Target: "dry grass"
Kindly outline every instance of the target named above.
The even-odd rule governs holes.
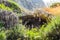
[[[46,11],[51,13],[51,14],[59,16],[58,15],[60,16],[60,6],[57,7],[53,8],[44,8],[45,11],[46,9]]]

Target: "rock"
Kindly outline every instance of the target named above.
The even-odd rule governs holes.
[[[18,17],[15,13],[4,10],[0,9],[0,22],[2,22],[5,28],[8,28],[16,26],[18,23]]]

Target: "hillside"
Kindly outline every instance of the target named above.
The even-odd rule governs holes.
[[[35,0],[17,0],[19,1],[15,0],[0,0],[0,40],[60,40],[60,6],[55,5],[57,4],[51,6],[55,6],[51,8],[52,7],[47,7],[49,8],[45,7],[45,5],[42,0],[37,0],[39,1]],[[36,5],[35,2],[36,3],[38,3],[37,7]],[[33,10],[31,9],[36,8]]]
[[[51,13],[51,14],[59,16],[58,15],[60,16],[60,6],[57,7],[53,8],[44,8],[45,11],[46,9],[46,11]]]

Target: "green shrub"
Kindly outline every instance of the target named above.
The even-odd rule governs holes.
[[[52,24],[51,28],[52,27],[51,29],[49,28],[51,31],[52,32],[49,32],[47,36],[48,40],[59,40],[60,38],[60,16],[58,17],[54,20],[53,19],[51,26]]]
[[[0,28],[2,28],[4,26],[2,22],[0,20]]]
[[[0,9],[11,11],[13,10],[11,9],[10,8],[5,6],[4,4],[0,4]]]
[[[57,16],[57,18],[53,18],[51,22],[49,23],[48,24],[45,28],[45,25],[43,25],[40,29],[34,28],[31,29],[31,30],[24,28],[24,26],[19,25],[21,26],[17,26],[17,28],[14,28],[15,32],[13,35],[16,33],[19,33],[19,38],[17,39],[29,40],[51,40],[49,39],[53,40],[51,36],[50,38],[50,35],[55,35],[54,32],[57,33],[57,31],[55,31],[58,26],[59,28],[60,22],[59,24],[60,20]],[[53,36],[53,38],[55,37],[57,36]],[[54,20],[55,20],[55,21],[54,22]],[[56,27],[56,25],[57,25],[57,26]],[[60,31],[60,28],[59,29]]]
[[[60,16],[58,17],[55,18],[55,17],[51,20],[52,21],[48,23],[47,26],[43,25],[42,24],[41,28],[37,29],[39,28],[33,28],[30,30],[26,28],[25,27],[24,25],[20,24],[19,23],[16,27],[9,29],[4,29],[6,30],[2,29],[1,31],[1,28],[0,29],[0,40],[59,40],[60,38]],[[15,2],[11,1],[10,1],[9,2],[10,5],[8,5],[10,6],[6,5],[3,3],[0,4],[0,8],[3,9],[11,11],[13,10],[13,12],[16,8],[17,12],[20,12],[21,12],[19,8],[16,7]],[[3,26],[2,22],[1,24],[0,22],[0,26],[1,27]],[[12,2],[11,5],[10,2],[11,2]],[[18,11],[18,10],[19,10],[20,11]],[[5,12],[4,11],[4,13],[5,13]]]
[[[5,1],[2,0],[1,4],[0,2],[0,8],[5,10],[12,11],[17,13],[21,13],[21,10],[17,3],[16,3],[13,1],[8,1],[10,0]]]
[[[0,31],[0,40],[6,40],[6,33],[4,31]]]
[[[24,33],[25,31],[23,25],[20,25],[20,27],[16,26],[18,27],[11,28],[11,29],[7,31],[7,40],[18,40],[19,39],[24,40]]]
[[[3,34],[4,36],[2,37],[3,40],[5,37],[7,40],[59,40],[60,38],[59,38],[59,35],[60,35],[60,18],[59,17],[53,18],[52,21],[50,23],[48,23],[48,25],[46,26],[44,25],[41,28],[37,29],[37,28],[33,28],[30,31],[29,29],[25,28],[25,26],[23,26],[22,24],[19,24],[17,27],[11,28],[12,29],[6,30],[0,33],[0,37]],[[58,37],[58,39],[54,37]],[[53,39],[52,39],[53,36]],[[58,33],[59,33],[59,34]],[[58,34],[58,35],[57,34]],[[54,35],[55,35],[55,36]],[[56,35],[57,35],[57,36]]]

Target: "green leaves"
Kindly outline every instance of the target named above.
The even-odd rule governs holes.
[[[0,20],[0,30],[4,25]]]
[[[6,40],[6,33],[4,31],[0,31],[0,40]]]
[[[3,3],[1,4],[0,5],[0,9],[11,11],[13,10],[11,9],[8,7],[6,7]]]

